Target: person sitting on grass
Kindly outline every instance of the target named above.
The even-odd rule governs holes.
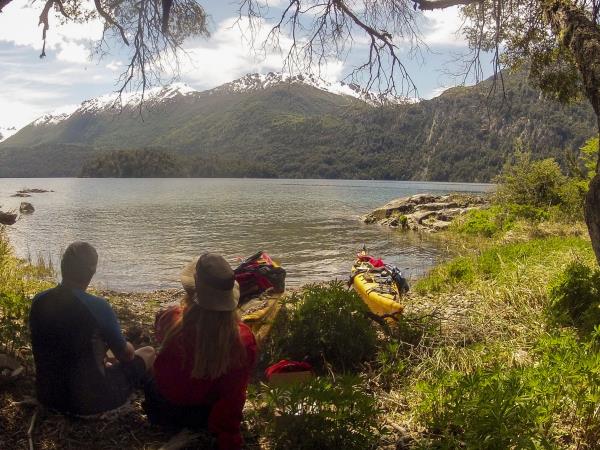
[[[29,317],[33,353],[36,371],[36,389],[38,401],[48,407],[67,414],[80,415],[92,415],[115,409],[126,402],[135,387],[139,386],[148,379],[147,373],[154,363],[156,353],[152,347],[143,347],[136,350],[123,336],[116,315],[106,300],[85,292],[96,270],[98,256],[96,251],[89,243],[75,242],[68,246],[61,259],[62,282],[53,288],[38,294],[33,300]],[[107,350],[111,351],[115,358],[107,359]]]
[[[220,450],[241,448],[243,444],[240,427],[248,382],[256,359],[257,349],[255,338],[250,328],[241,322],[238,312],[239,288],[232,269],[225,259],[220,255],[205,253],[181,275],[187,293],[181,306],[173,306],[157,316],[156,327],[156,337],[162,344],[154,365],[154,382],[147,385],[144,407],[151,423],[197,429],[206,429],[216,436]],[[189,287],[190,267],[192,271],[195,289]]]

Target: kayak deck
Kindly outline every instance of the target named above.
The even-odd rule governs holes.
[[[377,280],[377,273],[369,270],[368,264],[357,262],[352,268],[353,286],[356,291],[373,313],[379,315],[396,315],[402,313],[404,306],[399,301],[400,295],[394,283],[389,284],[381,282]]]

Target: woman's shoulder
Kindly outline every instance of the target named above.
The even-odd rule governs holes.
[[[179,304],[173,304],[157,312],[155,318],[155,334],[158,342],[162,342],[165,336],[166,332],[175,321],[176,321],[181,317],[183,309]]]

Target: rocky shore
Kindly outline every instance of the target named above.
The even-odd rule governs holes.
[[[369,224],[375,223],[393,228],[427,232],[435,232],[447,229],[453,219],[474,209],[481,209],[489,206],[489,198],[484,195],[474,195],[457,193],[445,195],[421,194],[396,199],[379,208],[361,217],[362,222]]]

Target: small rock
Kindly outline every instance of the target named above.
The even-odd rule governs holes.
[[[19,210],[21,211],[19,212],[26,214],[33,213],[35,210],[32,204],[28,202],[21,202]]]
[[[19,194],[23,194],[40,193],[45,193],[52,192],[54,191],[36,188],[25,188],[16,192]]]
[[[0,224],[5,225],[12,225],[16,222],[17,218],[17,214],[12,213],[8,213],[0,211]]]
[[[18,193],[11,195],[11,197],[31,197],[31,195],[26,193]]]

